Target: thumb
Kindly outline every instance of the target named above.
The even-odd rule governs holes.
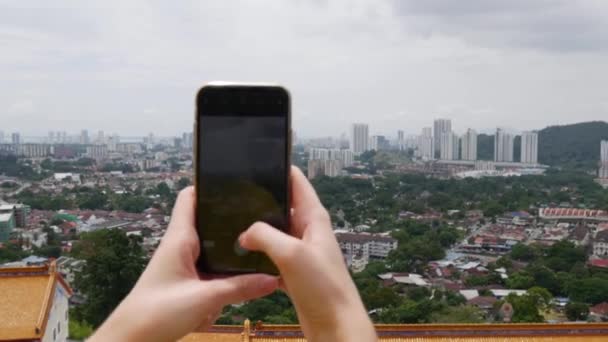
[[[256,222],[239,237],[239,242],[242,247],[249,250],[263,252],[268,255],[277,266],[281,266],[289,259],[289,255],[294,255],[294,250],[297,249],[301,241],[263,222]]]
[[[278,277],[262,274],[247,274],[223,278],[219,278],[204,282],[204,290],[206,294],[211,295],[212,300],[217,306],[222,307],[228,304],[235,304],[265,296],[271,293],[277,289],[279,285]]]

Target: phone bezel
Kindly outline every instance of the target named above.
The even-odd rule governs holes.
[[[193,128],[194,144],[193,154],[194,166],[194,182],[198,200],[198,176],[200,172],[199,152],[200,148],[199,141],[199,134],[201,122],[200,117],[205,116],[222,116],[226,115],[253,116],[282,116],[287,118],[285,136],[286,145],[284,159],[286,163],[285,183],[287,187],[285,203],[287,203],[285,215],[287,220],[286,233],[290,225],[291,191],[290,175],[291,155],[291,106],[290,95],[286,88],[277,84],[261,83],[211,82],[202,87],[198,92],[196,98],[195,123]],[[201,251],[197,265],[199,271],[206,274],[223,274],[262,273],[278,274],[278,269],[264,270],[252,269],[236,271],[211,269],[206,259],[201,245]],[[200,242],[199,227],[199,219],[197,213],[195,221],[198,236]]]

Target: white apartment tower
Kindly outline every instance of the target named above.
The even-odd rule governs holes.
[[[355,123],[351,125],[350,136],[350,148],[355,155],[359,155],[364,152],[369,150],[369,141],[370,143],[369,134],[369,128],[368,124],[359,123]]]
[[[602,140],[601,142],[600,161],[603,162],[608,162],[608,140]]]
[[[436,119],[434,122],[434,130],[433,134],[434,140],[434,147],[435,153],[440,151],[441,142],[441,138],[443,133],[447,133],[452,131],[451,123],[451,119]]]
[[[602,140],[600,146],[600,160],[598,173],[598,177],[603,179],[607,179],[608,177],[608,140]]]
[[[434,140],[432,134],[432,127],[426,127],[422,129],[422,134],[418,137],[417,146],[417,155],[424,159],[434,159]]]
[[[455,150],[455,146],[454,142],[459,138],[453,134],[455,133],[449,132],[443,132],[440,137],[440,159],[445,160],[454,160]]]
[[[399,150],[404,150],[405,148],[405,140],[404,131],[402,130],[398,130],[397,133],[397,146]]]
[[[466,133],[461,138],[462,144],[461,148],[462,154],[461,160],[465,160],[473,161],[477,160],[477,132],[472,129],[468,129]]]
[[[534,132],[523,132],[521,136],[521,162],[529,164],[538,164],[538,133]]]
[[[513,151],[514,139],[513,135],[504,132],[502,129],[498,128],[495,135],[494,148],[494,162],[513,162]]]

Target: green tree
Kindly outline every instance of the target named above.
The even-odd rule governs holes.
[[[533,247],[522,243],[519,243],[513,247],[510,253],[511,258],[516,260],[525,261],[531,261],[537,258],[538,256],[537,250]]]
[[[526,294],[519,296],[515,294],[511,294],[506,297],[506,301],[510,303],[513,307],[513,314],[512,321],[515,323],[525,323],[544,322],[544,318],[542,314],[550,305],[552,297],[551,293],[546,289],[538,287],[530,288]]]
[[[170,196],[172,192],[170,188],[167,184],[166,182],[161,182],[156,186],[155,193],[156,193],[162,197],[168,197]]]
[[[587,320],[589,313],[589,307],[587,304],[578,302],[570,302],[566,304],[565,311],[567,318],[571,321],[583,321]]]
[[[189,178],[185,177],[182,177],[177,181],[176,186],[176,190],[179,191],[180,191],[190,185],[191,185],[191,181]]]
[[[74,246],[73,253],[74,257],[85,261],[82,271],[76,274],[75,281],[75,288],[78,288],[87,299],[86,303],[76,308],[75,313],[75,319],[89,323],[97,328],[130,291],[145,267],[146,261],[145,254],[141,246],[141,239],[135,236],[127,237],[123,231],[116,229],[103,229],[92,232],[82,234],[79,242]]]
[[[474,306],[468,305],[463,305],[461,306],[449,306],[440,311],[433,313],[430,318],[431,322],[436,323],[447,323],[451,324],[458,323],[484,323],[484,315],[483,311]]]
[[[84,340],[90,336],[93,332],[93,327],[86,323],[80,322],[74,319],[70,319],[68,329],[69,327],[69,338],[75,340]]]
[[[508,288],[513,289],[527,289],[535,285],[535,278],[530,275],[524,272],[518,272],[513,274],[506,280],[506,284]]]

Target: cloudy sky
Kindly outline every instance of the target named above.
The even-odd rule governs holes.
[[[173,135],[192,128],[194,94],[205,81],[218,80],[277,81],[288,87],[292,92],[294,125],[299,136],[339,135],[354,121],[368,122],[373,133],[395,135],[398,128],[414,134],[437,117],[450,117],[457,132],[470,127],[484,131],[499,126],[518,130],[608,118],[608,1],[551,0],[459,1],[380,0],[138,1],[0,1],[0,131],[20,131],[27,135],[45,135],[49,129],[76,132],[84,128],[128,135]]]

